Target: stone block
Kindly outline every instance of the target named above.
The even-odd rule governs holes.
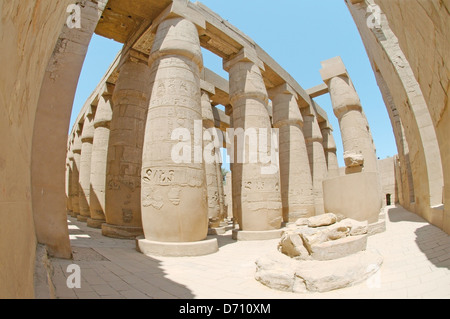
[[[367,235],[362,235],[360,236],[352,236],[343,238],[336,240],[328,241],[316,244],[311,245],[311,257],[315,260],[331,260],[340,258],[348,256],[365,250],[367,245]]]
[[[327,226],[336,223],[337,219],[335,214],[331,213],[326,213],[328,214],[323,214],[315,216],[308,218],[308,223],[306,224],[310,227],[314,227]]]

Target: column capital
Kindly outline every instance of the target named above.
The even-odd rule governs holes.
[[[241,51],[227,60],[224,60],[223,65],[224,70],[228,71],[230,70],[232,66],[239,62],[251,62],[258,66],[261,70],[265,71],[264,64],[262,61],[258,56],[256,50],[249,48],[245,47],[240,50]]]
[[[277,95],[282,94],[284,94],[293,95],[297,101],[298,98],[298,94],[295,91],[289,84],[285,83],[283,83],[283,84],[267,90],[269,98],[273,100]]]
[[[95,128],[94,127],[94,116],[93,112],[88,112],[85,114],[85,118],[82,132],[81,137],[81,141],[82,143],[87,142],[91,142],[93,141]]]
[[[323,141],[323,137],[319,127],[317,119],[315,115],[313,114],[308,114],[303,117],[304,119],[304,134],[306,143],[318,142],[322,143]]]
[[[303,118],[298,105],[297,100],[297,95],[293,89],[289,85],[285,84],[269,90],[269,95],[272,100],[273,106],[273,127],[279,128],[285,125],[298,125],[303,126]]]
[[[170,16],[160,22],[150,54],[148,62],[150,66],[157,60],[166,56],[174,55],[183,56],[194,62],[199,67],[199,71],[203,69],[203,56],[201,50],[198,32],[194,23],[184,17],[176,16]]]
[[[325,151],[327,151],[336,152],[337,150],[336,144],[332,132],[333,131],[331,127],[325,126],[327,127],[321,127],[321,131],[323,139],[323,144],[322,142]]]
[[[171,4],[156,18],[154,20],[151,25],[150,31],[153,33],[156,33],[159,26],[163,21],[173,18],[182,18],[188,20],[201,29],[206,29],[206,19],[198,12],[192,8],[189,0],[173,0]]]
[[[203,127],[208,128],[214,127],[215,123],[214,116],[212,111],[212,107],[210,97],[210,93],[207,91],[202,89],[201,92],[201,100]]]

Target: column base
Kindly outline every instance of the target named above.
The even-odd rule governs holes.
[[[210,239],[206,239],[202,241],[192,242],[164,242],[152,241],[142,238],[136,240],[136,247],[137,251],[149,256],[183,257],[195,256],[199,256],[206,255],[214,253],[218,251],[218,243],[216,238]]]
[[[77,220],[81,222],[87,222],[88,217],[86,216],[81,215],[77,215]]]
[[[103,223],[101,226],[103,236],[122,239],[134,239],[139,236],[143,236],[143,229],[140,227],[126,226],[110,225],[112,224]]]
[[[107,222],[105,220],[101,220],[89,218],[87,220],[87,226],[93,228],[100,229],[102,228],[102,224]]]
[[[80,214],[74,211],[72,211],[70,215],[71,217],[76,218],[78,218],[76,217]]]
[[[208,228],[208,233],[206,234],[211,235],[222,235],[227,231],[226,227],[215,227],[211,228]]]
[[[282,233],[284,230],[282,227],[281,229],[262,231],[248,231],[236,229],[233,229],[232,234],[232,238],[235,240],[246,241],[267,240],[281,238]]]

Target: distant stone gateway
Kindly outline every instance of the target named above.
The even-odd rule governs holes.
[[[448,41],[450,29],[449,7],[444,1],[352,0],[344,1],[359,31],[389,115],[398,150],[396,157],[379,160],[361,100],[343,60],[338,56],[321,62],[320,76],[324,82],[305,90],[256,42],[200,2],[184,0],[86,0],[80,3],[70,0],[0,1],[0,36],[5,43],[0,55],[6,62],[0,88],[0,146],[0,182],[1,231],[0,236],[0,298],[34,298],[34,266],[45,261],[36,260],[36,244],[44,245],[49,256],[72,259],[67,215],[102,231],[102,235],[136,242],[136,250],[148,256],[199,256],[213,254],[219,250],[218,236],[226,234],[237,240],[276,240],[278,251],[255,260],[255,280],[274,289],[299,293],[324,292],[359,283],[378,273],[384,257],[367,249],[367,240],[385,230],[385,207],[396,203],[450,234],[450,134]],[[93,33],[123,43],[123,47],[82,108],[72,128],[68,127],[79,76]],[[204,67],[202,49],[208,50],[222,59],[228,80]],[[345,167],[339,167],[333,130],[340,129]],[[313,98],[329,93],[334,115],[327,114]],[[225,177],[221,168],[223,147],[230,158],[231,171]],[[328,116],[336,116],[340,128],[332,128]]]

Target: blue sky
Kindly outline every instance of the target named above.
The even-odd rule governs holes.
[[[351,16],[343,0],[282,0],[278,1],[268,0],[204,0],[200,1],[249,36],[281,65],[305,90],[322,83],[319,71],[321,67],[320,62],[336,56],[341,56],[359,95],[372,132],[377,151],[377,156],[382,159],[398,153],[388,115],[360,36]],[[72,115],[71,127],[84,103],[101,79],[121,47],[119,43],[94,35],[86,59],[80,78]],[[339,164],[343,167],[342,145],[338,122],[332,111],[329,94],[314,99],[327,113],[334,130],[333,134],[337,143]],[[227,79],[229,75],[223,70],[221,58],[204,51],[204,65]]]

